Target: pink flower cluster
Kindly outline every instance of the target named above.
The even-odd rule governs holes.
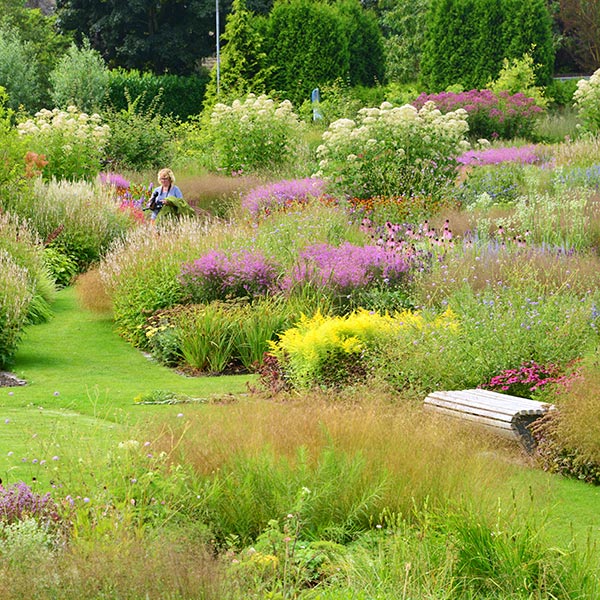
[[[212,250],[194,261],[182,265],[179,279],[185,291],[194,301],[205,302],[232,297],[250,297],[266,294],[274,288],[280,270],[279,266],[265,257],[262,253],[249,251],[235,252],[229,255],[219,250]]]
[[[523,164],[532,164],[539,163],[541,159],[540,154],[540,149],[536,146],[531,144],[519,147],[507,147],[491,148],[479,151],[471,150],[466,152],[457,158],[457,162],[466,166],[475,165],[487,165],[504,163],[509,162]]]
[[[392,285],[400,282],[409,269],[409,262],[403,254],[394,252],[378,245],[356,246],[347,242],[338,247],[323,243],[307,247],[300,253],[298,261],[284,278],[282,284],[283,289],[290,289],[299,284],[309,283],[346,293],[358,288],[369,286],[377,281]]]
[[[322,179],[310,178],[291,180],[284,180],[258,187],[251,190],[242,198],[242,206],[255,218],[268,215],[275,211],[286,210],[294,206],[305,205],[313,201],[323,199],[329,202],[334,202],[325,192],[325,183]]]
[[[450,92],[443,92],[436,94],[421,94],[412,104],[419,109],[428,101],[432,101],[443,114],[462,108],[468,113],[469,133],[472,137],[510,139],[516,137],[528,137],[532,133],[535,117],[543,112],[543,109],[536,105],[534,99],[526,97],[523,93],[512,94],[505,92],[494,93],[490,90],[472,90],[465,92],[458,93]]]
[[[520,367],[512,369],[506,369],[496,376],[491,378],[488,382],[479,387],[496,391],[507,392],[512,395],[523,397],[530,397],[535,392],[540,390],[546,386],[552,384],[564,384],[571,380],[573,376],[572,374],[563,374],[558,366],[553,364],[541,365],[532,360],[522,364]]]

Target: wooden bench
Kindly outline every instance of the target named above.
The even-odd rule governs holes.
[[[482,389],[472,389],[470,390],[444,391],[431,392],[425,399],[424,403],[425,409],[434,410],[455,417],[463,419],[488,428],[496,433],[508,438],[517,440],[523,444],[528,451],[532,451],[535,446],[535,442],[528,428],[530,424],[549,410],[554,409],[552,405],[536,401]]]

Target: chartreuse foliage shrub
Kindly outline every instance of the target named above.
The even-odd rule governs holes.
[[[442,0],[432,4],[426,29],[427,34],[421,64],[421,79],[424,87],[435,92],[447,89],[451,86],[458,85],[465,89],[482,89],[490,81],[496,79],[502,68],[504,59],[520,59],[525,53],[530,52],[534,63],[539,66],[536,73],[536,84],[545,85],[551,80],[554,61],[554,47],[551,16],[545,0],[527,0],[520,2],[513,0]]]
[[[210,164],[211,169],[224,171],[228,174],[260,172],[270,169],[275,170],[291,165],[302,157],[304,151],[301,133],[303,128],[289,101],[277,102],[265,95],[249,94],[244,101],[234,100],[231,105],[218,102],[212,110],[209,121],[205,126],[204,133],[206,142],[211,149]]]
[[[323,142],[318,148],[319,170],[315,175],[328,181],[334,190],[357,198],[369,198],[377,196],[439,196],[455,178],[456,156],[469,148],[465,136],[468,130],[467,113],[462,109],[442,114],[432,102],[424,104],[420,110],[410,105],[395,107],[385,101],[379,108],[362,108],[355,119],[340,119],[332,123],[322,136]]]
[[[369,372],[369,359],[384,338],[397,338],[400,331],[406,329],[420,331],[435,331],[439,329],[456,329],[456,316],[449,310],[435,319],[426,319],[422,313],[406,311],[392,316],[360,309],[346,316],[324,316],[320,312],[311,317],[303,316],[294,327],[282,333],[277,341],[270,344],[270,351],[277,359],[284,377],[293,387],[300,389],[323,386],[328,387],[343,385],[364,379]]]
[[[101,170],[101,163],[110,133],[109,127],[102,123],[102,118],[96,113],[90,115],[81,111],[74,106],[69,106],[65,111],[57,108],[51,110],[43,109],[30,118],[18,123],[18,130],[23,138],[26,149],[44,157],[47,162],[41,170],[45,182],[52,179],[73,181],[82,180],[92,181]]]

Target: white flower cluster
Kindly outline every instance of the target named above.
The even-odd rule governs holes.
[[[95,113],[91,115],[80,111],[75,106],[69,106],[66,111],[56,108],[52,110],[44,109],[37,112],[33,118],[17,125],[17,129],[20,134],[34,137],[50,135],[59,131],[63,137],[82,141],[93,140],[96,145],[102,147],[106,144],[110,134],[110,127],[106,124],[102,124],[102,120],[99,114]],[[66,151],[73,150],[72,144],[69,148],[62,148]]]
[[[468,131],[467,113],[463,108],[443,115],[432,102],[428,102],[419,110],[411,105],[395,107],[387,101],[378,108],[364,108],[359,111],[356,119],[340,119],[332,123],[322,137],[322,143],[317,149],[320,170],[314,175],[333,181],[344,177],[347,165],[351,165],[346,176],[355,181],[360,175],[362,189],[369,189],[369,171],[380,178],[387,165],[404,165],[404,169],[423,169],[423,165],[444,162],[468,149],[469,145],[465,138]],[[372,189],[372,193],[381,193],[379,189]]]
[[[251,92],[243,102],[237,99],[233,101],[231,105],[219,103],[214,106],[211,116],[211,125],[219,125],[224,120],[228,120],[234,118],[244,122],[254,121],[258,118],[265,119],[274,119],[291,124],[298,124],[298,119],[289,100],[285,100],[278,104],[272,99],[266,95],[257,96]]]
[[[600,68],[593,73],[589,79],[580,79],[577,83],[577,88],[573,95],[574,105],[582,122],[584,129],[592,133],[600,132]]]

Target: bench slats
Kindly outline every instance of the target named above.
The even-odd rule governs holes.
[[[532,449],[534,443],[531,434],[527,429],[527,425],[553,408],[551,405],[524,398],[517,397],[488,390],[471,389],[469,390],[435,391],[429,394],[424,401],[425,408],[481,425],[503,436],[522,441],[528,450]]]

